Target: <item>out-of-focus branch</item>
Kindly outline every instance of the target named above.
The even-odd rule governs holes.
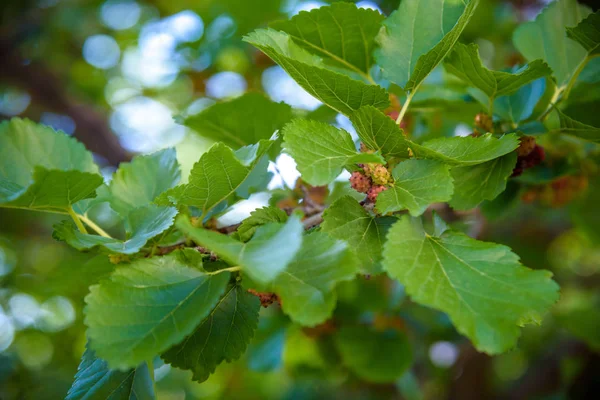
[[[17,46],[10,40],[0,37],[0,82],[13,84],[27,91],[34,102],[42,105],[49,110],[65,114],[72,118],[76,125],[75,135],[91,151],[103,157],[112,165],[117,165],[121,162],[129,160],[131,156],[121,147],[118,140],[109,127],[105,117],[88,105],[80,103],[70,97],[65,90],[65,86],[57,76],[41,63],[35,61],[27,63],[19,53]]]

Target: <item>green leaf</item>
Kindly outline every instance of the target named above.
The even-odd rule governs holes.
[[[414,92],[423,81],[451,50],[474,13],[478,0],[415,0],[401,2],[399,8],[395,11],[383,22],[383,26],[377,38],[380,47],[375,50],[375,58],[382,69],[384,77],[399,85],[407,92]]]
[[[235,149],[261,141],[270,139],[274,132],[279,129],[292,118],[291,106],[283,103],[276,103],[266,98],[263,94],[250,92],[232,100],[215,104],[196,115],[185,118],[184,125],[192,129],[202,136],[221,142]]]
[[[535,271],[522,266],[517,256],[506,246],[474,240],[463,234],[447,229],[443,221],[435,215],[436,231],[433,235],[426,233],[420,220],[405,216],[390,228],[384,250],[384,267],[390,275],[402,282],[413,301],[446,312],[459,332],[469,337],[478,350],[491,354],[500,353],[514,347],[520,333],[519,326],[534,322],[539,323],[544,313],[558,298],[558,285],[551,280],[551,273],[543,270]]]
[[[517,124],[532,117],[535,118],[534,113],[542,113],[548,105],[545,103],[544,96],[546,93],[547,79],[541,78],[521,87],[512,95],[498,97],[494,100],[493,109],[493,113],[498,116],[503,120]],[[487,107],[490,104],[487,98],[479,100],[478,96],[474,96]],[[542,111],[537,111],[537,106],[543,105]],[[518,130],[525,130],[522,124]],[[478,90],[474,88],[472,94]]]
[[[391,217],[376,218],[370,215],[356,200],[349,196],[344,196],[337,200],[324,212],[321,230],[334,238],[346,241],[359,261],[361,270],[367,273],[373,274],[381,272],[381,265],[383,244],[387,231],[396,219]]]
[[[176,185],[180,179],[180,172],[175,150],[171,148],[159,151],[149,155],[135,157],[130,163],[122,163],[110,182],[109,190],[110,194],[109,201],[111,208],[124,217],[133,209],[150,204],[162,193]]]
[[[352,279],[357,272],[356,256],[351,252],[347,243],[335,239],[322,232],[316,231],[306,235],[303,239],[302,246],[287,268],[280,273],[266,290],[276,292],[281,299],[282,310],[295,322],[307,326],[313,326],[324,322],[331,317],[336,305],[337,299],[334,289],[337,283]]]
[[[600,11],[596,11],[595,13],[590,14],[575,27],[566,27],[567,36],[581,44],[587,51],[589,55],[596,55],[600,54]]]
[[[566,84],[586,57],[586,50],[581,45],[570,39],[565,35],[565,28],[576,25],[591,12],[587,6],[581,5],[574,0],[557,0],[546,7],[537,17],[534,21],[527,22],[519,26],[513,34],[513,42],[515,46],[525,57],[529,61],[540,59],[544,60],[550,67],[559,87]]]
[[[203,217],[215,206],[236,192],[249,176],[273,142],[269,141],[260,141],[259,143],[241,148],[235,152],[228,147],[221,143],[217,143],[208,150],[193,167],[187,184],[178,186],[165,192],[156,199],[157,204],[166,205],[171,204],[193,206],[198,207]]]
[[[394,120],[375,108],[370,106],[362,107],[352,115],[350,119],[355,128],[360,139],[368,148],[378,151],[385,159],[394,158],[408,158],[409,154],[408,150],[410,143],[405,137],[402,131]]]
[[[581,139],[596,143],[600,143],[600,128],[594,127],[575,120],[572,118],[566,115],[558,109],[554,108],[559,117],[560,128],[551,132],[565,134],[577,137]]]
[[[453,52],[448,56],[444,64],[447,70],[470,85],[484,92],[488,98],[493,99],[497,97],[513,94],[521,87],[537,79],[550,75],[552,72],[546,63],[541,60],[535,60],[529,63],[526,68],[521,68],[518,72],[513,74],[508,72],[490,70],[483,65],[478,53],[478,46],[475,44],[468,45],[457,43],[454,48]]]
[[[169,350],[161,356],[166,362],[178,368],[192,371],[194,380],[201,382],[205,381],[223,361],[231,362],[239,358],[244,352],[257,327],[259,314],[260,302],[258,298],[244,290],[240,285],[233,285],[228,288],[223,296],[205,320],[197,326],[193,333],[182,342]]]
[[[60,224],[54,226],[53,238],[63,241],[78,250],[87,250],[98,246],[110,252],[126,254],[135,254],[152,238],[167,230],[173,223],[174,219],[177,214],[177,209],[173,207],[166,207],[150,205],[134,209],[127,215],[126,222],[126,230],[128,239],[123,240],[101,236],[81,233],[75,227],[71,221],[64,221]]]
[[[155,399],[154,386],[152,376],[149,370],[147,363],[144,362],[135,368],[123,371],[109,369],[108,364],[101,359],[96,357],[93,351],[88,346],[84,353],[76,375],[75,380],[67,395],[65,400],[88,400],[95,399],[118,400],[148,400]]]
[[[375,331],[364,325],[344,326],[334,335],[334,340],[344,365],[360,378],[370,382],[379,383],[393,382],[400,378],[412,364],[412,351],[407,337],[402,333],[390,330],[381,332]]]
[[[516,164],[517,156],[516,151],[506,155],[476,166],[470,166],[456,167],[452,168],[450,172],[454,183],[454,193],[452,198],[448,204],[456,210],[466,210],[474,208],[480,203],[485,200],[492,200],[505,190],[508,178],[510,177]]]
[[[86,297],[85,320],[92,349],[113,368],[123,369],[137,365],[144,360],[148,360],[178,343],[191,333],[202,320],[207,317],[225,290],[231,274],[224,272],[211,275],[197,269],[183,266],[174,255],[165,257],[144,258],[115,270],[109,279],[90,288],[90,294]]]
[[[392,172],[394,182],[389,189],[379,194],[376,203],[376,208],[379,213],[384,214],[407,209],[413,216],[421,215],[431,203],[447,201],[451,199],[453,191],[453,185],[448,166],[442,163],[432,160],[417,160],[411,159],[399,163]]]
[[[181,216],[175,224],[178,228],[197,243],[213,251],[230,264],[241,267],[243,272],[247,273],[254,280],[260,283],[267,283],[271,281],[287,267],[298,251],[302,243],[303,226],[297,217],[291,217],[285,224],[279,223],[269,223],[257,228],[253,238],[247,243],[240,242],[226,235],[203,229],[193,227],[187,217]]]
[[[357,8],[355,4],[340,2],[306,12],[302,11],[288,21],[278,21],[269,25],[274,29],[283,31],[290,35],[298,45],[309,51],[325,57],[333,65],[359,74],[368,76],[373,62],[371,54],[375,45],[374,40],[380,28],[380,23],[385,17],[378,12],[370,9]]]
[[[383,88],[375,85],[368,85],[362,82],[352,79],[347,76],[326,69],[321,59],[317,56],[311,54],[296,44],[291,37],[284,33],[270,29],[259,29],[244,37],[244,41],[248,42],[264,52],[278,64],[303,88],[310,94],[330,107],[341,113],[349,116],[354,111],[365,105],[371,105],[380,109],[385,109],[389,104],[389,96]]]
[[[342,171],[345,166],[357,163],[384,163],[385,161],[378,154],[359,153],[349,133],[328,124],[312,120],[295,119],[283,128],[284,146],[285,151],[293,157],[302,176],[303,180],[314,186],[318,186],[327,184],[334,180]]]
[[[92,154],[86,150],[82,144],[63,133],[25,119],[14,118],[0,123],[0,207],[28,208],[36,210],[64,212],[77,201],[95,196],[95,190],[103,181],[92,158]]]
[[[271,222],[277,222],[284,223],[287,221],[288,215],[282,210],[276,207],[263,207],[252,212],[248,218],[243,221],[236,231],[237,237],[241,242],[246,242],[252,238],[258,227]]]
[[[412,144],[411,148],[417,157],[438,160],[450,165],[466,166],[480,164],[494,159],[509,153],[516,149],[519,145],[519,140],[515,134],[511,134],[505,135],[498,139],[494,138],[490,133],[479,137],[464,137],[442,138],[435,139],[428,141],[421,145],[416,144]]]

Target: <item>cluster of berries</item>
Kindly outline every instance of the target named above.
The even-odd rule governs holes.
[[[542,162],[545,158],[545,153],[543,148],[536,144],[535,138],[528,136],[524,136],[520,138],[520,146],[516,149],[518,157],[516,165],[511,176],[514,177],[521,175],[525,169],[528,169],[536,166]]]
[[[363,170],[353,172],[350,178],[350,182],[353,189],[359,192],[367,194],[367,199],[373,203],[376,201],[378,194],[388,189],[387,185],[392,182],[392,178],[388,169],[383,164],[370,163],[357,165]],[[371,152],[362,143],[361,146],[361,151],[366,152]]]

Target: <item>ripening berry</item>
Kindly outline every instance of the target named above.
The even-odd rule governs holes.
[[[382,165],[376,165],[374,169],[372,171],[371,177],[374,183],[378,185],[385,185],[389,183],[391,179],[391,176],[387,168]]]
[[[517,162],[512,174],[511,177],[515,177],[521,175],[524,170],[527,169],[532,168],[540,164],[545,158],[545,153],[544,148],[536,144],[531,152],[525,156],[520,156],[517,158]]]
[[[387,114],[392,120],[396,121],[399,116],[399,111],[395,110],[393,111],[392,111]]]
[[[485,131],[485,132],[489,132],[492,131],[493,126],[493,122],[492,117],[484,113],[479,113],[475,116],[474,120],[475,126]]]
[[[371,187],[371,182],[369,178],[361,172],[356,171],[351,174],[350,180],[351,186],[354,190],[362,193],[366,193]]]
[[[388,189],[388,188],[382,185],[374,185],[368,190],[367,195],[368,200],[374,203],[375,203],[376,200],[378,195],[382,192]]]
[[[532,152],[536,145],[536,142],[534,137],[530,136],[522,136],[520,139],[520,144],[516,151],[519,157],[523,157],[526,156]]]
[[[365,144],[361,142],[360,145],[360,152],[367,153],[373,153],[374,151],[368,148]]]

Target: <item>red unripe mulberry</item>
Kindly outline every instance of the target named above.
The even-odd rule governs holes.
[[[350,179],[351,187],[355,190],[362,193],[366,193],[371,187],[371,182],[369,178],[365,175],[358,171],[354,171],[356,172],[352,172]]]
[[[367,195],[368,200],[374,203],[376,201],[378,194],[388,189],[386,186],[380,185],[374,185],[368,190]]]

